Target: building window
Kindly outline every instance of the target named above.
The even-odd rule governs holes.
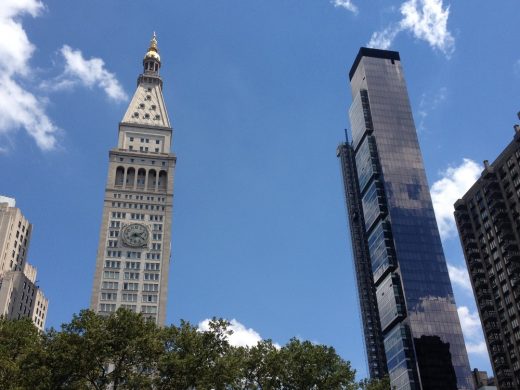
[[[140,268],[140,263],[138,262],[128,262],[128,260],[125,264],[125,269],[130,269],[139,270]]]
[[[158,299],[158,297],[159,296],[155,295],[146,294],[142,296],[142,302],[151,303],[157,303]]]
[[[137,291],[138,289],[139,284],[137,283],[130,282],[126,282],[124,283],[123,284],[123,290],[128,291]]]
[[[117,293],[107,293],[103,292],[102,294],[101,292],[101,300],[104,301],[115,301],[117,298]]]
[[[122,252],[120,251],[107,250],[107,257],[113,257],[117,258],[121,257]]]
[[[118,290],[118,282],[113,282],[103,281],[102,284],[102,289]]]
[[[155,306],[142,305],[141,310],[142,313],[152,314],[156,314],[157,312],[157,307]]]
[[[145,266],[145,270],[155,271],[159,271],[160,267],[160,264],[158,263],[146,263]]]
[[[122,296],[122,301],[125,302],[137,302],[137,294],[125,293],[123,293]]]
[[[143,286],[143,291],[148,292],[158,292],[159,290],[159,285],[154,283],[155,284],[145,283]]]
[[[100,303],[100,312],[115,312],[116,308],[116,304],[106,304],[102,303],[101,305]]]
[[[124,275],[124,279],[127,280],[139,280],[139,273],[137,272],[125,272]]]
[[[104,271],[103,276],[106,279],[119,279],[119,272],[117,271]]]
[[[106,261],[105,262],[105,268],[110,268],[119,269],[120,267],[121,262],[119,261],[114,261],[108,260]]]

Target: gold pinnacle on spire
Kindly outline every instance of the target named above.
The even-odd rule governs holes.
[[[151,58],[155,59],[160,62],[160,56],[158,52],[157,38],[154,30],[153,34],[147,53],[146,53],[144,58],[145,60]]]
[[[150,42],[150,45],[149,50],[152,50],[157,51],[157,40],[155,30],[153,33],[153,36]]]

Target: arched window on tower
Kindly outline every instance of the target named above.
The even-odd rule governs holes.
[[[159,174],[158,185],[158,189],[163,191],[166,190],[167,186],[167,172],[163,170],[161,170]]]
[[[157,179],[157,174],[155,170],[153,169],[152,169],[148,171],[148,190],[155,190]]]
[[[118,186],[122,186],[124,183],[124,169],[122,166],[118,166],[116,170],[115,181],[115,185]]]
[[[146,172],[144,168],[140,168],[138,171],[137,178],[137,188],[144,188],[146,176]]]
[[[135,175],[135,170],[133,167],[129,167],[127,171],[126,186],[128,188],[132,188],[134,187]]]

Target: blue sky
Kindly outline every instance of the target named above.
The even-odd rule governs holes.
[[[283,345],[292,335],[331,345],[365,377],[366,371],[340,173],[335,149],[348,123],[346,111],[351,101],[347,73],[360,46],[371,45],[400,51],[422,149],[472,366],[491,371],[452,216],[452,204],[479,174],[482,159],[493,160],[512,138],[520,91],[520,55],[517,50],[520,3],[512,0],[493,2],[449,2],[441,0],[362,1],[358,0],[286,0],[158,1],[136,2],[109,1],[3,0],[0,7],[0,194],[11,196],[35,226],[28,260],[37,266],[39,283],[50,300],[47,325],[56,327],[89,304],[107,168],[108,150],[117,144],[117,128],[131,96],[151,34],[157,31],[163,64],[164,94],[174,128],[173,148],[178,157],[175,185],[168,323],[177,323],[182,318],[198,324],[215,315],[235,320],[236,343],[252,342],[262,336]]]

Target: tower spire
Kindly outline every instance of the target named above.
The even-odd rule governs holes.
[[[154,31],[149,47],[144,57],[143,62],[144,70],[144,74],[157,75],[159,74],[159,69],[161,66],[161,61],[158,49],[157,38],[155,31]]]
[[[156,33],[154,31],[147,50],[144,56],[143,61],[143,72],[137,77],[137,88],[124,116],[121,123],[130,124],[135,124],[158,127],[171,128],[162,92],[163,82],[159,72],[161,65],[161,60],[158,49]]]

